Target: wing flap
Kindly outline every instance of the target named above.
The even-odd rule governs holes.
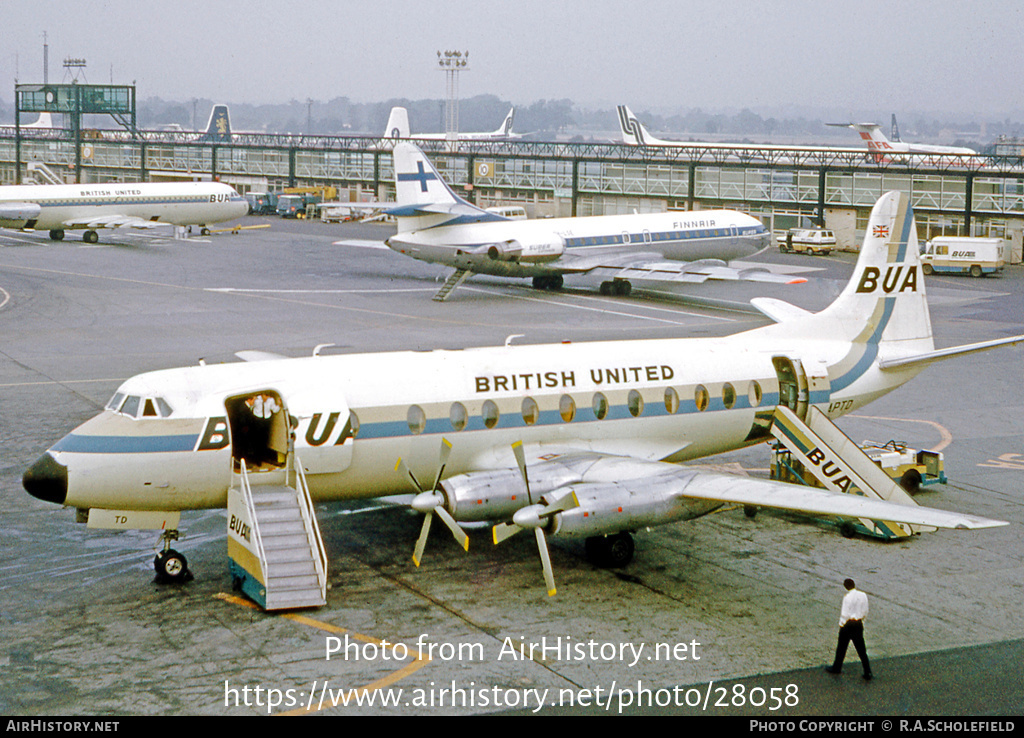
[[[709,280],[726,281],[745,281],[780,284],[798,284],[806,282],[806,278],[792,275],[775,273],[766,268],[744,266],[740,268],[732,267],[722,261],[710,259],[691,262],[671,261],[644,261],[635,259],[618,263],[602,263],[595,266],[593,271],[602,276],[638,282],[703,283]]]

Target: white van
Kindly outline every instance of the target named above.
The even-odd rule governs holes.
[[[489,212],[514,220],[527,220],[527,215],[525,208],[521,206],[493,206],[485,209]]]
[[[925,275],[936,273],[968,274],[977,277],[1002,271],[1005,265],[1005,245],[1003,239],[997,238],[963,237],[937,237],[925,243],[921,255],[922,268]]]
[[[833,231],[819,228],[794,228],[776,238],[780,250],[784,253],[790,252],[818,254],[828,255],[832,249],[836,248],[836,240]]]

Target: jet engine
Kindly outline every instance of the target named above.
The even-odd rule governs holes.
[[[539,263],[552,261],[558,258],[564,253],[565,243],[561,237],[550,233],[546,238],[539,240],[525,241],[514,239],[490,244],[485,247],[486,253],[492,260],[501,261],[511,261],[531,263]]]

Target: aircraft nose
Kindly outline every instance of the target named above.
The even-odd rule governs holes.
[[[64,504],[67,496],[68,486],[68,472],[67,467],[58,463],[48,451],[42,455],[23,475],[23,486],[30,495],[42,500],[59,504]]]

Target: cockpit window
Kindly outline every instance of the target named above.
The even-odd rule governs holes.
[[[140,399],[138,396],[128,396],[121,408],[120,412],[131,417],[136,417],[139,409]]]
[[[130,395],[126,397],[123,393],[116,393],[107,406],[107,408],[122,415],[133,418],[142,417],[147,418],[168,417],[174,412],[171,407],[162,397],[148,398]]]

